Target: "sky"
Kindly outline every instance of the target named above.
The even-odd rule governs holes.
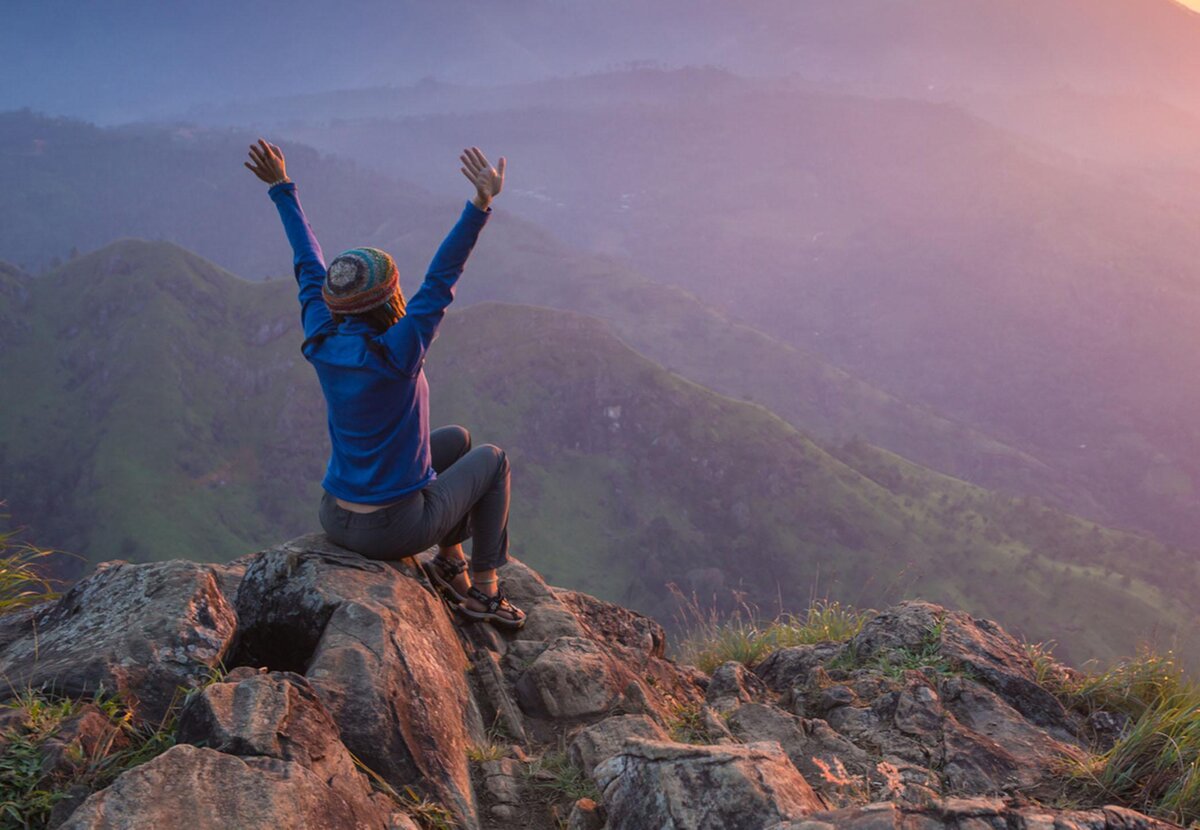
[[[0,51],[5,57],[5,83],[0,84],[0,111],[28,106],[50,114],[75,116],[107,124],[151,118],[185,118],[195,107],[329,90],[412,84],[428,77],[459,84],[505,84],[605,71],[633,62],[650,61],[669,66],[714,64],[744,75],[791,75],[886,86],[892,95],[947,86],[978,87],[1010,84],[1016,76],[1031,75],[1053,88],[1124,83],[1131,89],[1162,85],[1162,78],[1177,80],[1169,92],[1200,111],[1200,16],[1180,12],[1185,6],[1200,11],[1200,0],[865,0],[630,0],[508,0],[500,13],[486,0],[343,0],[336,5],[313,0],[210,0],[202,4],[166,4],[149,0],[0,0]]]

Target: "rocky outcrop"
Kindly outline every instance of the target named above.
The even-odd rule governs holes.
[[[374,563],[311,534],[224,566],[177,562],[136,565],[109,562],[55,602],[0,618],[0,670],[26,687],[58,694],[120,693],[147,724],[176,712],[175,747],[123,773],[97,793],[77,789],[55,809],[50,825],[70,827],[408,828],[427,826],[515,830],[658,828],[1016,828],[1159,830],[1172,826],[1111,805],[1068,811],[1031,806],[1030,797],[1054,794],[1064,759],[1078,761],[1117,738],[1125,722],[1102,712],[1078,718],[1041,686],[1023,649],[994,623],[915,601],[873,616],[853,640],[780,649],[753,667],[727,662],[708,676],[667,659],[665,631],[652,620],[587,595],[548,586],[534,571],[514,560],[500,571],[511,597],[528,612],[527,626],[515,633],[463,622],[445,605],[413,562]],[[96,745],[127,740],[97,709],[83,706],[43,748],[51,768]],[[0,716],[0,754],[23,725]]]
[[[482,740],[483,727],[469,689],[466,673],[468,660],[443,605],[417,579],[390,565],[373,562],[328,544],[323,537],[313,535],[254,556],[239,587],[237,610],[242,633],[237,658],[247,663],[303,673],[336,724],[346,747],[394,787],[413,786],[444,805],[466,825],[478,823],[467,758],[468,748]]]
[[[999,799],[974,798],[936,800],[920,806],[893,802],[879,802],[833,811],[812,813],[802,821],[775,824],[767,830],[892,830],[899,827],[908,830],[987,830],[991,828],[1002,830],[1177,830],[1177,826],[1150,818],[1131,810],[1111,806],[1099,809],[1055,811],[1032,805],[1019,805]]]
[[[90,696],[100,689],[120,693],[146,722],[161,722],[178,692],[199,686],[227,654],[237,629],[237,614],[220,586],[226,574],[239,572],[240,568],[175,560],[148,564],[102,563],[90,577],[79,582],[57,601],[0,618],[0,700],[7,699],[27,688],[50,690],[63,697]]]

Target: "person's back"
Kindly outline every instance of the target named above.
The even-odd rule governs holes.
[[[378,341],[378,333],[361,320],[348,319],[308,356],[318,375],[327,405],[329,432],[332,450],[322,487],[341,499],[359,503],[388,502],[425,486],[437,476],[430,464],[428,390],[423,371],[414,376],[403,375],[391,364]]]

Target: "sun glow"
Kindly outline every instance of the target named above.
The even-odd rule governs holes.
[[[1200,12],[1200,0],[1176,0],[1182,5],[1196,12]]]

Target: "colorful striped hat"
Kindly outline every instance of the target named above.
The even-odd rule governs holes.
[[[323,297],[330,311],[341,314],[360,314],[385,303],[398,288],[398,272],[392,257],[384,251],[369,247],[361,247],[348,250],[340,254],[330,263],[322,290]]]

